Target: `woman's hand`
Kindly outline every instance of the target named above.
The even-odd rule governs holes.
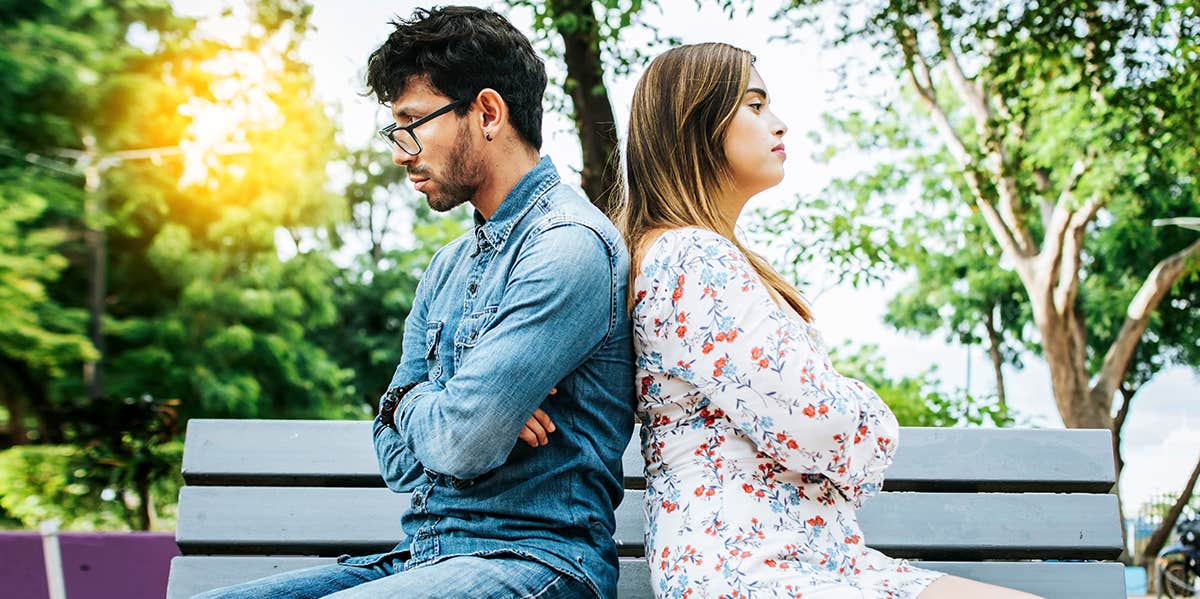
[[[525,424],[519,435],[519,439],[524,441],[532,447],[539,447],[548,444],[548,435],[556,430],[556,427],[546,412],[539,407]],[[557,389],[553,388],[548,395],[553,395],[557,393]]]

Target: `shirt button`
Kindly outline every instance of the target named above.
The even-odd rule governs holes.
[[[469,294],[473,295],[476,293],[477,289],[477,283],[473,281],[471,282],[470,282],[468,286],[468,290]]]

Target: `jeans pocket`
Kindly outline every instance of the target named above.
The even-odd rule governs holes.
[[[401,570],[403,565],[410,555],[409,550],[394,550],[390,552],[361,556],[342,555],[337,558],[337,564],[350,567],[372,569],[378,569],[388,574]]]

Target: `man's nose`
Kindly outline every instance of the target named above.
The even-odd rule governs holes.
[[[395,145],[391,145],[392,158],[394,165],[407,167],[416,160],[417,157],[405,152]]]

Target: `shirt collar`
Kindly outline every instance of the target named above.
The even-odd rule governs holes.
[[[543,156],[537,165],[523,176],[505,198],[490,219],[485,220],[477,210],[474,212],[475,232],[477,247],[486,244],[496,248],[502,245],[514,226],[541,195],[560,182],[560,178],[550,156]]]

